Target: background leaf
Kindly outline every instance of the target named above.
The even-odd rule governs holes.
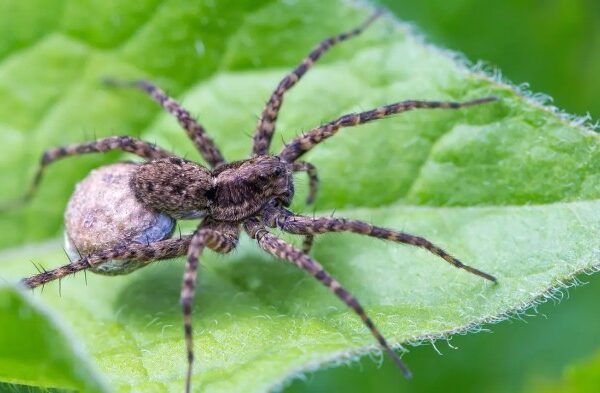
[[[73,345],[73,340],[64,333],[65,328],[60,326],[60,322],[55,320],[43,307],[35,304],[32,299],[19,293],[16,289],[3,284],[0,288],[0,314],[2,322],[2,333],[0,337],[0,378],[4,381],[22,384],[31,384],[41,386],[60,386],[94,392],[103,390],[102,384],[95,373],[95,369],[90,366],[86,357],[79,348]]]
[[[598,262],[598,196],[600,192],[598,135],[574,126],[495,82],[467,72],[449,57],[417,42],[390,19],[378,23],[364,36],[333,51],[287,98],[278,129],[285,140],[322,121],[345,113],[407,98],[468,99],[493,93],[502,97],[502,103],[456,112],[417,112],[342,133],[307,156],[320,168],[323,185],[317,206],[318,210],[344,209],[343,214],[428,236],[468,262],[498,275],[502,283],[495,287],[446,266],[422,252],[343,235],[327,236],[317,243],[314,255],[365,303],[384,332],[395,342],[431,337],[487,320],[528,304],[561,281]],[[247,156],[256,115],[278,79],[320,39],[361,22],[371,11],[339,2],[196,4],[175,1],[134,6],[57,2],[57,18],[26,31],[11,23],[0,73],[0,95],[7,104],[0,110],[7,151],[0,159],[4,184],[12,184],[5,197],[17,196],[26,186],[42,148],[107,135],[140,132],[143,137],[197,158],[175,122],[139,93],[104,89],[97,82],[102,76],[147,77],[170,89],[210,129],[227,156],[235,160]],[[228,259],[206,254],[195,315],[199,362],[196,383],[209,391],[262,391],[322,362],[372,350],[375,344],[356,318],[320,287],[293,268],[273,262],[245,241],[239,252]],[[62,298],[47,290],[43,299],[71,325],[116,390],[180,390],[184,363],[177,296],[181,278],[181,261],[151,267],[130,276],[117,278],[89,277],[87,288],[82,278],[64,282]],[[27,210],[11,212],[0,219],[1,244],[14,246],[59,235],[62,210],[75,182],[92,167],[117,157],[81,157],[79,166],[61,162],[51,169],[36,201]],[[2,276],[16,278],[32,272],[26,260],[65,262],[57,242],[53,250],[29,248],[3,256]],[[11,15],[44,20],[42,7],[9,3]],[[299,178],[299,202],[306,191],[306,179]],[[85,23],[93,14],[95,23]]]
[[[538,381],[530,388],[529,392],[544,393],[566,393],[589,392],[595,391],[600,384],[600,356],[597,355],[586,361],[571,366],[560,381]]]

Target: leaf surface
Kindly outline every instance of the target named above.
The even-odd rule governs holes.
[[[341,132],[305,156],[320,169],[321,188],[316,207],[318,212],[356,218],[425,236],[469,264],[497,275],[500,285],[491,285],[419,250],[345,234],[327,235],[317,240],[313,255],[358,298],[393,344],[435,337],[499,318],[528,305],[583,270],[590,269],[600,262],[600,145],[597,133],[568,121],[508,87],[465,68],[446,53],[422,43],[388,15],[362,36],[333,49],[285,98],[273,151],[302,131],[346,113],[406,99],[466,100],[493,94],[501,98],[499,103],[457,111],[417,111]],[[257,114],[279,79],[304,57],[317,41],[358,24],[373,11],[341,1],[325,2],[152,2],[120,3],[56,2],[51,10],[32,3],[3,3],[12,13],[0,12],[5,40],[0,47],[0,125],[4,142],[0,163],[4,198],[16,197],[26,188],[43,148],[117,134],[138,135],[193,159],[200,158],[173,119],[140,93],[101,87],[101,77],[146,78],[156,81],[198,116],[230,160],[247,158]],[[230,257],[204,254],[194,315],[197,358],[194,383],[208,392],[269,390],[305,370],[376,350],[376,344],[357,317],[322,287],[300,271],[265,256],[246,238]],[[55,316],[69,326],[115,391],[181,391],[185,362],[178,300],[183,264],[175,259],[120,277],[80,276],[62,282],[62,297],[53,284],[37,295]],[[94,167],[120,158],[116,155],[71,159],[50,167],[37,197],[29,207],[0,215],[0,245],[13,248],[0,254],[0,276],[11,281],[33,273],[29,259],[50,267],[67,263],[57,239],[61,234],[62,212],[75,183]],[[65,366],[64,379],[27,379],[31,385],[71,387],[83,382],[101,387],[93,372],[77,380],[74,366]],[[313,212],[302,204],[309,181],[298,175],[295,211]],[[34,30],[14,22],[20,18],[40,19]],[[64,350],[68,364],[75,364],[79,352]],[[0,364],[17,364],[18,357],[6,355]],[[18,382],[15,375],[0,375],[1,380]],[[11,296],[26,304],[27,300],[6,289]]]

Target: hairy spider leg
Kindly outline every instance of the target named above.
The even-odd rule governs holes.
[[[303,240],[302,247],[302,251],[307,254],[309,254],[312,248],[314,241],[314,235],[310,234],[309,235],[305,235]]]
[[[292,164],[292,170],[295,172],[306,172],[309,178],[309,193],[306,199],[306,204],[309,205],[313,204],[316,198],[318,192],[319,184],[319,180],[317,171],[316,167],[312,164],[308,162],[302,161],[297,161]]]
[[[336,44],[349,39],[358,35],[374,22],[383,12],[379,10],[361,25],[351,30],[326,39],[319,43],[299,65],[282,79],[270,97],[260,116],[253,138],[253,155],[264,155],[268,154],[278,115],[285,93],[294,86],[314,63],[325,53]]]
[[[462,263],[462,262],[431,242],[421,237],[372,225],[366,222],[342,218],[322,217],[312,218],[304,216],[296,215],[286,209],[277,207],[270,207],[265,210],[265,219],[269,224],[279,228],[288,233],[304,235],[313,235],[331,232],[349,232],[410,245],[425,249],[433,254],[442,258],[453,266],[464,270],[493,282],[498,282],[494,276]]]
[[[495,97],[492,96],[463,102],[448,102],[432,101],[409,100],[387,105],[367,111],[343,115],[337,119],[314,128],[305,134],[294,139],[283,148],[279,155],[284,161],[293,162],[301,156],[326,139],[336,134],[339,128],[355,126],[377,120],[386,117],[415,109],[459,109],[483,104],[499,100]]]
[[[114,150],[119,150],[137,155],[143,158],[150,160],[172,157],[173,155],[167,151],[151,143],[127,136],[113,136],[94,141],[53,148],[46,150],[42,155],[37,172],[29,189],[24,196],[14,201],[0,207],[0,211],[19,206],[30,201],[35,194],[44,174],[45,168],[52,163],[63,158],[81,155],[91,153],[102,153]]]
[[[187,254],[187,260],[183,280],[180,300],[182,308],[184,325],[184,332],[186,345],[188,365],[186,377],[185,393],[191,393],[191,381],[194,358],[193,345],[192,314],[192,306],[195,293],[199,257],[205,246],[215,251],[221,253],[228,253],[236,247],[238,238],[239,230],[235,224],[231,224],[225,227],[223,223],[213,226],[225,230],[225,232],[221,232],[212,228],[210,223],[203,222],[192,237]]]
[[[309,178],[309,192],[306,199],[306,204],[309,205],[313,204],[316,198],[318,191],[319,186],[319,182],[318,173],[316,167],[312,164],[308,162],[304,161],[297,161],[292,164],[292,168],[294,172],[306,172]],[[302,251],[308,255],[311,251],[314,240],[314,235],[305,235],[302,245]]]
[[[22,280],[21,283],[27,287],[34,288],[52,281],[61,279],[67,276],[110,260],[130,260],[145,265],[158,260],[174,258],[180,256],[185,255],[189,247],[192,236],[188,235],[180,238],[164,240],[149,244],[129,243],[108,249],[92,253],[61,267],[43,272]]]
[[[244,226],[248,235],[256,240],[261,248],[276,257],[294,264],[315,278],[332,292],[358,315],[382,348],[386,351],[403,373],[406,378],[410,378],[411,374],[409,370],[399,357],[391,348],[383,336],[374,324],[356,298],[352,295],[337,281],[316,261],[307,255],[281,239],[268,232],[258,219],[252,218],[245,221]]]
[[[108,78],[103,81],[110,86],[136,88],[142,90],[148,94],[168,112],[175,117],[180,125],[185,131],[198,150],[211,167],[215,167],[227,162],[213,140],[207,133],[205,128],[200,124],[191,116],[190,112],[185,109],[174,99],[170,97],[162,90],[151,82],[145,80],[123,81]]]

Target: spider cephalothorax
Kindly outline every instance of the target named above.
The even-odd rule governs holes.
[[[193,235],[142,242],[132,237],[113,247],[97,249],[64,266],[24,279],[23,284],[32,288],[80,271],[101,266],[109,261],[126,260],[131,271],[153,261],[186,255],[187,259],[181,294],[188,361],[186,391],[190,392],[193,358],[191,315],[199,256],[206,247],[225,254],[235,248],[242,228],[263,250],[304,270],[328,288],[342,301],[356,312],[384,350],[388,353],[407,377],[410,373],[379,331],[358,301],[316,261],[308,255],[314,235],[331,232],[350,232],[423,248],[452,264],[491,281],[497,281],[493,276],[466,265],[424,238],[354,220],[329,217],[310,217],[297,215],[286,209],[291,204],[294,193],[292,172],[306,172],[310,180],[310,190],[307,202],[311,203],[316,195],[318,180],[315,166],[297,159],[340,130],[414,109],[427,108],[458,109],[495,101],[494,96],[463,102],[447,102],[410,100],[387,105],[371,110],[345,115],[316,127],[289,142],[278,155],[269,156],[269,148],[284,95],[328,49],[337,43],[359,34],[376,18],[376,14],[362,25],[348,32],[326,39],[314,48],[306,59],[280,82],[263,111],[254,134],[252,158],[228,164],[201,124],[195,121],[187,111],[149,81],[120,82],[108,81],[113,85],[136,87],[146,92],[177,119],[211,168],[183,159],[155,145],[126,136],[106,138],[87,143],[51,149],[44,153],[33,186],[23,200],[27,200],[33,195],[46,167],[57,159],[87,153],[119,150],[135,154],[147,160],[134,168],[128,184],[138,202],[149,210],[173,219],[203,218]],[[271,233],[269,227],[305,236],[304,248],[300,250]]]
[[[223,165],[213,171],[214,181],[214,203],[209,209],[212,217],[218,220],[227,221],[238,221],[256,214],[269,200],[276,200],[284,206],[289,206],[294,195],[293,176],[293,167],[288,163],[284,162],[277,156],[258,156],[245,160]]]

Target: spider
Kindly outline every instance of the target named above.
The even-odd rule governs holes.
[[[319,182],[316,169],[310,162],[298,160],[306,153],[345,127],[352,127],[415,109],[459,109],[496,101],[493,96],[462,102],[449,102],[408,100],[357,113],[348,114],[320,125],[293,139],[276,155],[270,155],[269,151],[278,115],[285,93],[295,85],[315,62],[333,46],[360,34],[381,15],[379,10],[360,26],[320,42],[299,65],[282,79],[266,103],[255,130],[251,158],[228,163],[204,128],[183,108],[154,84],[146,80],[124,81],[109,80],[111,85],[140,89],[175,117],[211,168],[179,157],[156,145],[127,136],[115,136],[84,143],[49,149],[44,152],[33,183],[21,201],[27,201],[34,195],[46,167],[59,159],[90,153],[100,153],[116,150],[132,153],[146,160],[137,165],[128,185],[139,202],[150,209],[179,220],[203,218],[193,234],[143,244],[132,242],[90,253],[60,267],[21,280],[26,287],[33,288],[77,272],[95,267],[111,260],[128,260],[144,266],[151,262],[186,255],[186,261],[181,293],[181,301],[187,359],[185,391],[190,392],[194,357],[192,341],[192,305],[195,292],[199,257],[205,248],[224,254],[235,249],[242,228],[267,253],[295,265],[309,274],[330,290],[359,316],[366,327],[407,378],[411,376],[410,372],[369,317],[357,299],[309,255],[314,236],[330,232],[349,232],[423,248],[454,266],[493,282],[495,277],[463,263],[425,238],[372,225],[366,222],[342,218],[301,216],[288,210],[294,195],[293,172],[306,172],[310,180],[308,203],[314,202]],[[289,233],[306,236],[301,250],[274,235],[268,228],[277,228]]]

